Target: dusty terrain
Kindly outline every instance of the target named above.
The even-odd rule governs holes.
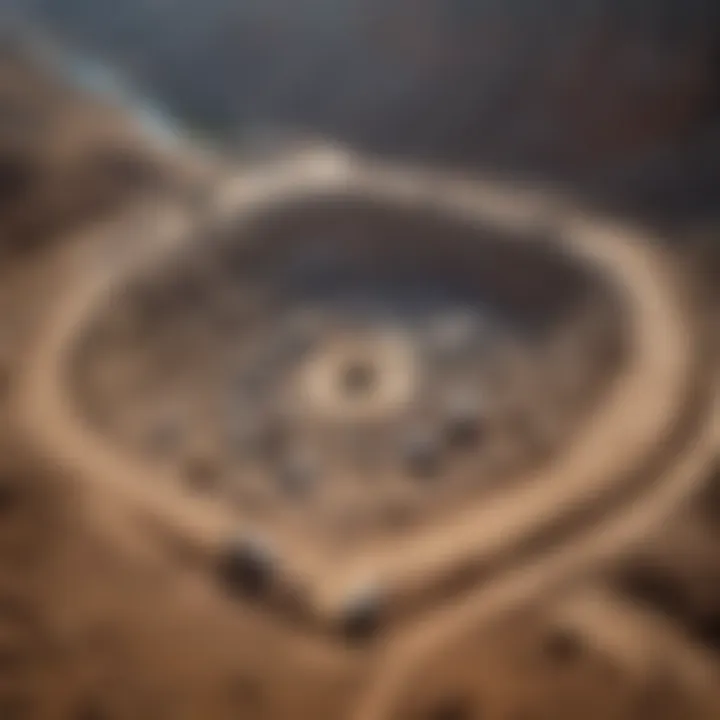
[[[545,718],[710,719],[720,716],[717,430],[714,306],[692,256],[654,240],[653,231],[581,209],[574,201],[457,175],[383,164],[340,151],[311,148],[266,167],[216,171],[212,161],[161,156],[133,131],[132,120],[50,86],[24,64],[7,61],[2,81],[3,123],[18,109],[43,119],[45,127],[19,121],[0,135],[0,247],[4,254],[0,287],[0,479],[0,719],[116,719],[541,720]],[[245,366],[245,350],[259,347],[305,299],[308,285],[314,302],[339,320],[341,341],[322,323],[318,355],[291,351],[289,372],[254,358],[248,368],[269,371],[268,391],[249,404],[251,420],[268,415],[267,398],[292,399],[291,430],[326,462],[313,493],[298,498],[274,463],[283,455],[276,446],[258,462],[227,446],[217,405],[207,401],[232,394],[224,372]],[[466,289],[461,305],[494,309],[489,362],[470,353],[460,371],[425,367],[428,353],[418,351],[427,311],[404,315],[405,289]],[[409,464],[397,463],[395,436],[426,411],[437,440],[436,405],[410,404],[416,367],[432,394],[462,376],[463,386],[508,390],[481,410],[482,432],[463,452],[410,443]],[[352,403],[328,380],[356,346],[368,352],[376,384]],[[190,430],[179,437],[149,413],[168,398],[192,405]],[[344,313],[347,287],[380,299],[380,313],[359,314],[371,330],[357,342],[354,315]],[[370,469],[358,463],[347,442],[369,427],[371,440]],[[391,315],[391,351],[375,337]],[[330,272],[343,278],[338,294],[323,294]],[[316,257],[325,274],[304,276],[306,257]],[[94,383],[103,368],[111,393]]]

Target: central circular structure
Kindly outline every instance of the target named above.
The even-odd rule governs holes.
[[[319,416],[335,422],[360,423],[381,420],[390,416],[406,414],[422,395],[420,369],[413,338],[404,336],[387,328],[382,332],[351,333],[346,330],[337,337],[327,338],[309,358],[296,377],[296,389],[301,398],[303,411],[310,417]]]

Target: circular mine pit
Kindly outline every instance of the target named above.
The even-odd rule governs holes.
[[[265,494],[278,515],[304,524],[311,533],[336,533],[337,521],[360,491],[364,495],[367,533],[378,533],[399,492],[406,500],[405,525],[416,524],[497,486],[492,458],[500,448],[512,447],[516,474],[548,459],[540,456],[527,428],[543,428],[550,417],[563,428],[552,437],[550,450],[566,441],[612,378],[619,364],[602,363],[590,345],[623,347],[623,327],[613,291],[593,268],[560,251],[539,230],[506,232],[430,207],[412,207],[359,194],[313,193],[197,231],[191,241],[159,265],[135,274],[100,303],[78,339],[72,363],[73,393],[85,418],[121,450],[176,473],[180,485],[189,472],[222,502],[257,491]],[[197,435],[212,436],[212,483],[204,481],[205,464],[186,460]],[[565,369],[546,360],[554,352],[573,368],[575,398],[554,390]]]
[[[149,236],[143,250],[98,278],[80,278],[51,319],[18,390],[27,429],[92,489],[116,494],[118,511],[150,518],[149,527],[191,549],[204,569],[216,568],[232,537],[262,536],[274,549],[273,584],[294,596],[302,621],[312,630],[345,628],[352,590],[369,578],[381,599],[383,629],[476,588],[479,583],[556,546],[571,547],[573,536],[606,520],[645,491],[659,492],[652,465],[682,447],[692,416],[703,409],[687,400],[704,375],[670,268],[650,244],[616,228],[611,232],[523,197],[508,203],[484,183],[360,163],[346,167],[307,158],[229,181],[218,190],[212,210]],[[271,606],[278,592],[262,599]]]

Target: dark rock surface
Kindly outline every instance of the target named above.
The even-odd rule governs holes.
[[[241,3],[224,0],[165,2],[161,0],[67,0],[4,0],[5,15],[30,18],[76,46],[118,66],[190,123],[233,138],[246,127],[271,124],[324,134],[371,151],[471,166],[486,165],[509,170],[542,170],[553,176],[603,176],[625,167],[655,167],[678,146],[717,127],[720,110],[720,5],[710,0],[621,0],[583,1],[412,0],[251,0]]]

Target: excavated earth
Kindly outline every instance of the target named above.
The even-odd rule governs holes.
[[[693,244],[669,244],[648,226],[604,215],[573,199],[467,175],[394,165],[334,148],[308,146],[263,164],[236,169],[182,147],[169,156],[150,146],[128,117],[50,82],[33,66],[6,58],[0,74],[0,444],[0,719],[136,720],[536,720],[565,718],[702,720],[720,717],[720,567],[716,307]]]

